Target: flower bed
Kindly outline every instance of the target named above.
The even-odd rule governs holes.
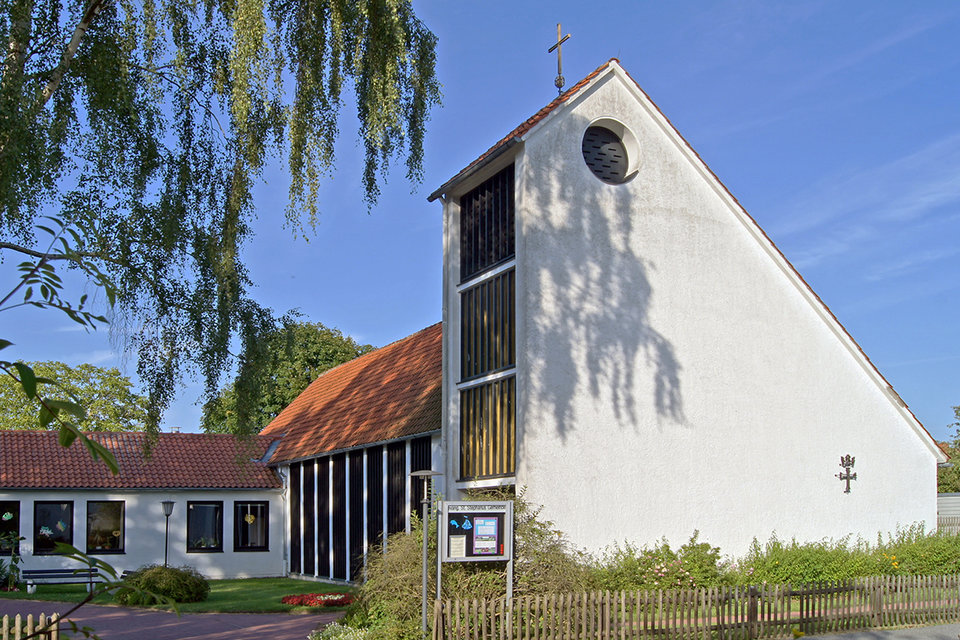
[[[345,606],[351,604],[354,600],[353,595],[345,593],[312,593],[284,596],[281,600],[282,603],[295,606],[322,607],[326,607]]]

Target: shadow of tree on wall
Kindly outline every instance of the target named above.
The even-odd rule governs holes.
[[[580,137],[563,143],[576,145],[576,154],[565,148],[548,158],[529,159],[524,163],[550,161],[549,169],[520,176],[520,186],[528,200],[518,203],[517,225],[525,225],[517,257],[522,261],[528,255],[548,256],[536,264],[528,264],[524,271],[529,279],[523,286],[533,301],[517,301],[528,309],[523,312],[527,335],[528,381],[533,398],[539,398],[553,414],[557,433],[564,439],[575,424],[573,398],[584,385],[595,399],[606,391],[612,397],[614,414],[620,426],[638,429],[642,411],[654,407],[661,429],[664,421],[685,424],[680,377],[681,366],[671,342],[652,324],[649,312],[654,293],[648,274],[657,266],[634,250],[637,217],[643,214],[627,185],[606,185],[590,174],[579,153]],[[636,398],[637,375],[646,368],[653,370],[652,399]],[[585,131],[590,122],[578,117],[579,125],[566,130]],[[586,183],[576,177],[578,173],[588,179]],[[542,312],[529,313],[531,306]]]

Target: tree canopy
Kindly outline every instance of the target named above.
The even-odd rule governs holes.
[[[938,468],[938,493],[949,493],[960,492],[960,406],[953,407],[956,421],[950,425],[956,429],[952,440],[945,443],[940,443],[946,445],[947,452],[951,457],[952,467]]]
[[[73,368],[61,361],[27,363],[38,376],[56,380],[58,389],[52,390],[52,395],[67,395],[86,410],[86,416],[76,422],[76,426],[83,431],[130,431],[143,430],[146,422],[146,398],[133,390],[131,381],[116,368],[103,368],[86,363]],[[37,429],[37,407],[24,394],[18,383],[9,376],[0,376],[0,429]]]
[[[257,304],[247,293],[250,283],[240,255],[254,214],[251,190],[269,159],[283,153],[292,178],[285,221],[297,232],[312,224],[319,212],[320,186],[335,165],[334,148],[346,94],[354,96],[358,138],[366,157],[362,178],[366,205],[373,205],[393,159],[405,157],[407,177],[421,179],[424,129],[430,110],[440,98],[435,73],[435,36],[415,17],[408,0],[246,0],[189,2],[142,0],[0,0],[0,156],[0,261],[16,255],[37,278],[61,265],[78,266],[114,300],[110,325],[138,355],[138,374],[149,400],[147,427],[153,431],[174,395],[180,374],[200,373],[211,396],[217,391],[221,375],[233,361],[246,376],[258,368],[258,336],[278,327],[271,311]],[[37,289],[16,287],[26,305]],[[56,224],[43,227],[44,215],[56,216]],[[245,383],[235,387],[243,394],[255,387]],[[75,314],[81,303],[59,307]]]
[[[252,404],[246,412],[251,422],[248,431],[259,432],[323,372],[373,350],[372,345],[361,345],[337,329],[328,328],[319,323],[289,322],[284,326],[270,332],[262,338],[262,347],[266,353],[265,361],[256,374],[261,380],[255,381],[260,393],[251,399]],[[244,383],[240,380],[225,387],[218,396],[204,406],[203,425],[204,431],[219,433],[244,431],[238,423],[238,397],[236,385]]]

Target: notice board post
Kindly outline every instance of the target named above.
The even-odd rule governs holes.
[[[482,501],[442,501],[438,525],[439,540],[437,598],[441,595],[441,562],[468,562],[507,561],[507,605],[511,604],[513,589],[513,501],[492,502]]]

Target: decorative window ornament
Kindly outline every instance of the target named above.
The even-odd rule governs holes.
[[[615,185],[625,183],[634,178],[640,168],[640,145],[634,133],[623,123],[613,118],[601,118],[592,122],[584,133],[581,143],[581,151],[585,164],[597,178],[608,184]]]
[[[247,524],[251,524],[251,525],[256,521],[256,517],[253,513],[248,513],[248,514],[244,516],[244,519]]]
[[[851,473],[851,470],[855,464],[855,457],[848,454],[845,456],[841,456],[839,465],[844,468],[844,472],[836,474],[834,476],[846,483],[844,493],[848,494],[851,493],[851,487],[850,482],[857,479],[857,473]]]
[[[595,176],[605,183],[612,184],[619,184],[624,182],[627,174],[628,160],[626,149],[622,140],[612,131],[604,127],[596,126],[590,126],[583,135],[581,151],[585,162]]]

